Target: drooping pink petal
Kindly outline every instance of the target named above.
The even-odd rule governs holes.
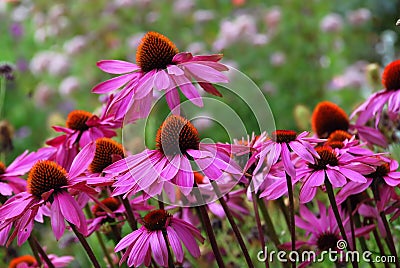
[[[68,173],[70,178],[72,179],[78,176],[88,169],[88,167],[92,161],[93,160],[96,149],[96,143],[94,142],[90,142],[92,143],[87,144],[78,154],[74,159],[71,165],[71,167],[69,173]]]
[[[138,74],[125,74],[105,81],[98,84],[92,89],[92,93],[103,94],[120,88],[131,80],[136,79],[137,75]]]
[[[219,71],[216,70],[208,66],[191,62],[189,62],[184,64],[185,68],[191,72],[193,76],[195,76],[199,82],[218,83],[227,83],[228,81],[227,77]]]
[[[183,260],[184,255],[182,246],[178,236],[174,229],[169,226],[167,226],[167,235],[169,242],[178,262],[181,263]]]
[[[167,266],[168,262],[168,257],[167,250],[163,236],[162,231],[157,230],[154,235],[150,236],[149,241],[150,239],[150,247],[152,251],[154,258],[155,261],[162,266]]]
[[[137,239],[139,236],[143,231],[144,227],[139,228],[141,229],[136,230],[122,238],[119,242],[115,247],[114,251],[117,252],[121,251],[121,250],[126,248],[132,244],[134,244]]]
[[[50,220],[51,218],[51,224],[56,240],[59,240],[63,234],[65,229],[65,225],[64,218],[61,212],[60,204],[59,199],[55,196],[54,200],[51,206],[51,215]]]
[[[172,181],[174,183],[179,186],[179,188],[184,195],[188,195],[191,191],[193,187],[194,181],[194,174],[192,170],[191,165],[188,159],[184,156],[181,157],[180,165],[180,169],[177,173],[175,177]]]
[[[72,196],[65,192],[66,193],[60,193],[55,195],[53,199],[58,199],[60,209],[62,214],[68,222],[74,224],[83,235],[86,235],[87,231],[87,227],[86,220],[81,208],[76,201]]]
[[[196,242],[196,241],[191,232],[190,232],[183,226],[179,224],[172,224],[172,226],[171,226],[176,232],[178,236],[182,241],[188,250],[190,254],[197,258],[198,256],[199,258],[201,254],[200,253],[199,247]]]
[[[182,92],[192,103],[196,105],[196,106],[203,107],[203,102],[201,97],[199,93],[190,80],[185,77],[187,76],[182,75],[180,76],[173,76],[176,85],[180,88]]]
[[[284,167],[287,174],[292,178],[296,178],[296,172],[293,162],[292,164],[290,153],[288,147],[286,143],[283,143],[281,146],[282,152],[281,150],[281,155]]]
[[[180,98],[178,90],[176,88],[172,88],[166,92],[165,96],[168,106],[173,113],[174,114],[179,114],[180,112],[180,108],[179,110],[180,104]]]
[[[105,72],[113,74],[122,74],[132,72],[139,69],[139,66],[130,62],[118,60],[100,60],[102,61],[98,61],[96,65],[98,66],[98,68]]]

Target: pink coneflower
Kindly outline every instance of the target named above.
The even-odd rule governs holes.
[[[10,165],[6,167],[4,163],[0,161],[0,194],[6,196],[12,195],[12,192],[16,194],[25,191],[26,187],[26,181],[20,177],[26,174],[31,168],[35,162],[43,156],[43,153],[38,153],[25,151],[13,161]]]
[[[76,226],[80,233],[86,235],[87,231],[86,220],[81,207],[69,191],[73,193],[84,192],[91,196],[98,193],[90,188],[83,182],[76,182],[76,178],[86,169],[88,164],[83,154],[78,154],[71,166],[69,173],[55,162],[47,160],[41,160],[35,163],[29,173],[27,184],[27,190],[16,195],[6,201],[0,209],[0,230],[9,229],[15,223],[15,228],[9,239],[8,244],[18,235],[18,245],[24,243],[29,237],[33,227],[34,220],[41,208],[49,206],[50,212],[51,225],[56,238],[59,239],[63,235],[65,228],[65,220]]]
[[[66,127],[56,126],[52,128],[58,132],[64,132],[66,135],[59,136],[48,141],[46,143],[54,147],[59,147],[60,145],[65,143],[66,149],[71,149],[76,143],[79,147],[83,147],[89,143],[94,141],[99,138],[106,137],[110,138],[117,135],[113,129],[121,127],[122,122],[113,120],[113,118],[105,116],[104,114],[100,117],[89,112],[81,110],[75,110],[70,112],[67,118],[66,123]]]
[[[375,117],[375,125],[376,127],[379,123],[383,109],[387,104],[387,110],[390,116],[398,116],[400,109],[400,60],[395,60],[386,66],[383,73],[382,78],[382,82],[384,89],[371,95],[369,98],[352,113],[351,118],[358,114],[357,124],[362,125],[366,124],[369,119]]]
[[[300,191],[300,201],[303,203],[307,203],[313,199],[319,186],[323,185],[326,178],[328,179],[334,188],[342,187],[347,183],[347,179],[354,182],[363,183],[367,182],[365,175],[373,172],[375,168],[357,161],[357,158],[348,154],[339,154],[338,151],[334,150],[329,146],[321,146],[316,148],[316,150],[319,155],[319,159],[315,159],[315,163],[309,163],[305,165],[297,170],[297,177],[304,181]]]
[[[194,174],[189,159],[193,159],[206,176],[213,180],[219,179],[225,172],[238,175],[242,173],[241,169],[236,165],[230,157],[230,152],[226,150],[226,146],[217,144],[209,144],[201,143],[197,129],[186,119],[180,116],[172,115],[165,120],[158,130],[156,138],[156,150],[145,149],[142,153],[130,156],[116,162],[103,171],[106,173],[118,174],[114,187],[113,196],[124,194],[134,193],[143,190],[150,196],[160,194],[164,186],[169,187],[167,192],[174,193],[174,189],[170,188],[173,184],[178,186],[180,190],[184,195],[188,195],[192,190],[194,183]]]
[[[385,136],[377,129],[361,125],[357,122],[356,124],[351,124],[347,115],[346,112],[334,103],[328,101],[324,101],[319,103],[315,108],[312,115],[312,121],[311,119],[312,128],[316,135],[321,138],[326,138],[334,132],[339,130],[348,132],[351,134],[357,134],[360,139],[371,144],[375,144],[383,147],[387,147],[387,142]]]
[[[22,255],[24,256],[17,257],[11,260],[9,264],[9,268],[39,268],[43,266],[39,265],[34,257],[30,255]],[[48,257],[52,264],[57,268],[67,267],[69,264],[74,258],[71,256],[65,256],[57,257],[59,256],[53,254],[49,254]],[[46,268],[48,267],[47,263],[42,259],[43,265]]]
[[[164,267],[168,266],[168,244],[170,245],[178,263],[182,263],[184,258],[184,254],[181,242],[185,245],[190,254],[197,258],[200,257],[200,250],[196,240],[203,244],[204,239],[199,231],[192,225],[182,220],[175,218],[164,210],[154,210],[147,214],[142,220],[143,226],[137,230],[126,236],[116,245],[115,250],[117,252],[127,247],[126,251],[120,261],[120,265],[127,260],[128,266],[138,266],[144,263],[145,266],[150,266],[152,255],[156,263]]]
[[[91,92],[98,93],[106,93],[121,88],[123,89],[117,94],[108,111],[109,114],[113,114],[117,118],[122,118],[128,113],[129,121],[133,121],[138,118],[143,118],[147,116],[149,112],[153,97],[153,89],[164,90],[166,94],[166,100],[171,110],[178,106],[180,102],[178,87],[187,98],[197,106],[202,106],[203,102],[199,93],[193,84],[193,81],[197,82],[205,91],[217,96],[222,96],[211,83],[225,83],[229,80],[220,72],[228,70],[226,66],[217,62],[222,59],[222,55],[214,55],[194,56],[190,53],[184,52],[180,53],[175,45],[166,37],[156,32],[148,32],[143,38],[137,50],[136,57],[137,64],[118,60],[103,60],[98,62],[97,65],[100,69],[108,73],[122,75],[101,83],[93,88]]]
[[[387,159],[387,162],[383,161],[386,159],[382,158],[383,159],[376,159],[382,163],[378,166],[377,166],[375,171],[364,176],[367,178],[367,183],[348,182],[338,193],[336,196],[336,200],[338,204],[339,204],[346,200],[349,196],[360,193],[364,191],[372,185],[373,187],[373,191],[377,191],[379,189],[376,187],[395,187],[400,185],[400,172],[396,172],[399,166],[398,162],[392,159]]]
[[[297,248],[304,246],[315,247],[317,256],[323,251],[332,250],[341,250],[344,248],[338,248],[338,242],[342,239],[339,228],[334,215],[332,208],[327,209],[325,205],[321,202],[318,202],[319,213],[319,217],[318,217],[304,205],[300,205],[300,217],[296,215],[296,226],[306,231],[306,235],[310,235],[307,241],[297,241]],[[350,245],[352,245],[352,241],[351,228],[349,222],[349,216],[345,214],[342,209],[340,212],[343,223]],[[361,227],[355,229],[355,236],[358,237],[368,235],[369,232],[375,228],[374,224]],[[287,247],[286,243],[283,247]],[[303,263],[303,266],[308,263]],[[311,262],[315,260],[308,260]]]

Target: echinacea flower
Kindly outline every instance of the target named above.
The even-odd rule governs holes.
[[[22,179],[21,176],[25,175],[31,168],[36,161],[41,158],[45,154],[33,152],[29,153],[26,151],[18,156],[11,164],[7,166],[2,162],[0,160],[0,194],[5,196],[9,196],[13,193],[17,194],[26,190],[26,180]]]
[[[127,157],[116,162],[104,169],[104,173],[117,174],[116,181],[113,185],[114,189],[113,196],[134,193],[144,190],[149,196],[160,194],[164,187],[169,187],[165,192],[174,193],[173,185],[178,186],[180,190],[185,196],[191,192],[194,185],[194,173],[189,159],[194,161],[206,176],[212,180],[218,180],[225,172],[237,175],[243,174],[240,168],[230,157],[230,152],[226,150],[226,146],[215,144],[209,144],[201,143],[197,129],[186,119],[177,115],[171,115],[165,120],[157,131],[156,140],[156,150],[146,149],[141,153]]]
[[[39,265],[34,257],[30,255],[24,255],[12,259],[9,264],[9,268],[38,268],[43,267]],[[59,257],[53,254],[49,254],[47,255],[52,264],[57,268],[67,267],[69,264],[74,258],[75,257],[69,256],[63,256]],[[48,268],[48,266],[44,259],[41,259],[44,268]]]
[[[389,159],[381,158],[381,164],[377,166],[375,171],[371,173],[365,175],[367,182],[365,183],[349,182],[337,193],[336,198],[337,203],[340,204],[344,201],[350,196],[360,193],[364,191],[371,186],[374,188],[372,190],[378,193],[378,187],[387,187],[391,188],[400,185],[400,174],[397,170],[399,166],[398,162],[393,159]]]
[[[295,218],[295,223],[297,227],[306,231],[306,235],[309,236],[307,241],[296,241],[296,248],[298,249],[303,246],[314,247],[316,248],[316,253],[314,256],[310,255],[311,258],[314,257],[324,251],[328,251],[330,249],[335,251],[344,249],[338,246],[338,242],[342,239],[341,234],[332,209],[331,207],[327,208],[322,202],[318,201],[319,217],[318,217],[304,205],[300,205],[300,217],[296,215]],[[351,232],[351,227],[349,221],[349,215],[346,215],[342,209],[339,212],[343,221],[343,225],[351,246],[353,244]],[[376,227],[372,224],[370,225],[355,228],[355,237],[366,236],[368,233]],[[302,267],[316,260],[311,259],[300,265]],[[288,245],[284,245],[285,248]]]
[[[180,102],[179,93],[177,89],[179,87],[182,93],[193,103],[198,106],[202,106],[203,102],[199,93],[193,84],[193,81],[198,83],[205,91],[217,96],[222,96],[211,83],[225,83],[229,80],[220,72],[228,70],[226,66],[218,62],[222,59],[222,55],[204,55],[194,56],[190,53],[186,52],[180,52],[173,42],[163,35],[156,32],[148,32],[142,39],[136,54],[136,64],[124,61],[116,60],[103,60],[98,62],[97,65],[102,71],[113,74],[119,74],[120,76],[110,79],[95,86],[91,91],[95,93],[107,93],[122,88],[116,95],[106,113],[113,115],[118,119],[122,118],[127,115],[128,121],[133,121],[137,119],[146,117],[150,111],[153,95],[153,88],[161,91],[165,91],[166,100],[171,110],[179,106]]]
[[[62,236],[65,230],[65,220],[76,226],[80,233],[86,236],[87,230],[86,220],[81,207],[71,194],[82,192],[92,196],[98,193],[95,190],[87,186],[85,182],[77,182],[76,179],[87,167],[87,163],[85,154],[78,154],[74,160],[68,174],[67,171],[55,162],[47,160],[40,160],[35,163],[29,173],[27,184],[27,190],[16,195],[5,202],[0,208],[0,231],[6,229],[10,230],[11,226],[15,225],[14,230],[8,240],[8,244],[18,235],[18,245],[20,245],[28,239],[32,230],[35,217],[38,215],[38,210],[49,205],[51,224],[53,231],[57,240]]]
[[[363,125],[367,123],[367,121],[375,117],[375,125],[376,127],[379,123],[383,109],[387,104],[387,111],[390,116],[398,116],[400,109],[400,60],[395,60],[387,65],[384,70],[382,77],[382,82],[384,89],[373,94],[362,104],[352,113],[351,117],[358,115],[356,122],[360,125]]]
[[[326,178],[328,179],[334,188],[343,187],[348,181],[348,180],[360,183],[366,183],[367,181],[365,175],[375,171],[374,167],[363,163],[357,160],[357,158],[346,153],[340,154],[329,146],[321,146],[316,148],[317,153],[319,154],[319,158],[315,159],[315,163],[307,163],[302,167],[297,170],[297,175],[303,182],[300,192],[300,196],[299,196],[301,203],[306,203],[310,201],[314,198],[318,187],[324,184]]]
[[[336,104],[332,102],[326,101],[318,103],[313,112],[311,122],[312,128],[316,135],[320,138],[328,138],[333,132],[338,131],[344,131],[349,133],[352,135],[356,135],[362,140],[371,144],[375,144],[382,147],[387,147],[387,142],[385,136],[377,129],[362,125],[357,122],[356,124],[351,124],[347,115],[345,111]]]
[[[120,261],[121,264],[127,261],[128,266],[139,266],[142,264],[149,266],[153,257],[155,262],[161,266],[168,267],[168,244],[170,245],[178,263],[182,263],[184,258],[182,243],[184,244],[190,254],[196,258],[200,257],[200,250],[196,240],[203,244],[204,240],[199,230],[190,224],[182,220],[175,218],[170,214],[164,210],[159,209],[152,211],[142,218],[142,222],[143,226],[123,238],[115,247],[115,253],[127,248]]]
[[[65,127],[57,126],[53,126],[53,129],[59,132],[64,132],[65,134],[47,141],[46,144],[63,149],[62,151],[71,149],[75,146],[83,147],[89,143],[94,141],[99,138],[106,137],[110,138],[117,135],[113,129],[121,127],[122,122],[115,120],[111,117],[105,115],[104,113],[99,117],[87,111],[81,110],[75,110],[70,112],[67,118]],[[62,144],[65,148],[61,146]]]

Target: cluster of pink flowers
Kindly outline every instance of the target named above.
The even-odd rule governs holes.
[[[219,62],[223,55],[193,55],[188,52],[181,52],[167,37],[155,32],[147,32],[138,46],[135,63],[118,60],[101,60],[96,65],[103,71],[117,76],[95,86],[91,92],[105,95],[106,101],[99,116],[83,110],[77,110],[69,113],[65,126],[53,126],[54,130],[63,134],[47,141],[47,146],[30,153],[24,152],[7,167],[0,161],[0,193],[4,200],[0,208],[0,245],[10,245],[16,237],[18,246],[28,241],[37,245],[32,249],[41,256],[21,258],[22,267],[38,267],[42,263],[59,267],[67,265],[73,258],[48,255],[41,248],[35,237],[35,225],[45,223],[48,217],[56,240],[60,239],[66,231],[73,231],[83,245],[95,267],[99,265],[85,238],[96,232],[104,232],[115,242],[114,255],[106,259],[113,265],[125,263],[129,266],[156,265],[168,268],[188,262],[183,246],[197,259],[207,251],[199,247],[205,240],[199,227],[202,222],[211,242],[216,259],[220,261],[205,216],[194,207],[199,207],[219,218],[229,220],[243,252],[243,242],[233,219],[244,221],[250,213],[245,202],[253,202],[254,208],[268,200],[281,200],[288,194],[292,206],[282,205],[282,210],[289,210],[295,221],[289,221],[289,225],[304,230],[307,240],[295,240],[295,248],[315,247],[318,253],[336,247],[339,239],[347,239],[353,249],[356,244],[355,237],[369,238],[369,233],[379,231],[393,250],[386,215],[393,214],[394,218],[399,216],[399,194],[395,190],[400,184],[399,163],[386,153],[372,151],[373,145],[385,148],[389,142],[377,127],[383,112],[393,119],[399,117],[400,103],[400,60],[387,65],[383,77],[385,89],[373,95],[351,114],[356,120],[353,125],[344,111],[334,103],[325,101],[317,105],[312,116],[313,135],[306,131],[301,133],[290,130],[276,130],[269,134],[264,133],[230,143],[202,143],[198,131],[190,121],[181,115],[179,91],[195,105],[202,107],[203,102],[196,85],[215,96],[222,96],[213,84],[229,82],[224,72],[230,68]],[[132,154],[113,138],[122,126],[149,116],[156,93],[163,93],[172,114],[164,120],[155,135],[155,149],[147,148],[136,154]],[[315,216],[310,204],[326,192],[333,206],[328,209],[323,202],[318,201],[319,216]],[[293,196],[300,201],[299,215],[294,216]],[[290,248],[289,244],[274,238],[284,248]],[[128,223],[133,232],[128,233],[122,227]],[[366,219],[354,225],[354,216]],[[257,215],[258,231],[262,231],[261,222]],[[335,199],[331,199],[331,188],[335,190]],[[375,120],[375,128],[371,126],[371,119]]]

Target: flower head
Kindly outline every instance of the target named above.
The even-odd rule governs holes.
[[[375,126],[378,125],[384,108],[387,104],[387,111],[390,116],[398,116],[400,109],[400,101],[399,103],[400,95],[400,60],[395,60],[387,65],[384,70],[382,77],[382,82],[384,89],[373,94],[362,104],[352,113],[351,118],[352,118],[358,115],[356,122],[357,124],[362,125],[366,124],[368,120],[369,120],[375,117]]]
[[[161,193],[164,186],[169,188],[169,193],[174,193],[175,191],[170,191],[174,184],[178,186],[180,190],[185,196],[191,192],[194,185],[194,175],[190,160],[194,160],[198,167],[212,180],[217,180],[226,172],[238,175],[242,173],[241,169],[237,166],[230,157],[230,153],[226,146],[215,144],[209,144],[201,143],[197,129],[186,119],[180,116],[172,115],[166,119],[159,129],[156,136],[156,141],[157,145],[155,150],[146,149],[141,153],[127,157],[112,164],[103,171],[107,174],[113,174],[117,175],[113,195],[134,193],[143,190],[150,196]],[[175,199],[171,195],[170,198]]]
[[[127,261],[128,266],[139,266],[144,263],[144,265],[149,266],[151,261],[152,256],[159,265],[164,266],[168,266],[168,244],[170,245],[178,263],[183,263],[184,254],[181,242],[185,245],[190,254],[196,257],[200,257],[200,250],[195,240],[197,240],[203,243],[204,239],[196,228],[190,224],[180,219],[175,218],[170,214],[164,210],[159,209],[150,212],[142,218],[142,227],[126,236],[116,245],[115,250],[117,252],[127,248],[119,264]]]
[[[214,95],[222,96],[211,83],[225,83],[228,79],[220,72],[228,70],[226,66],[218,62],[222,57],[222,55],[214,55],[194,56],[190,53],[184,52],[179,53],[179,51],[173,42],[163,35],[156,32],[148,32],[142,39],[136,53],[136,64],[124,61],[116,60],[103,60],[98,62],[97,65],[101,70],[113,74],[121,75],[106,81],[99,84],[92,89],[92,92],[101,94],[122,88],[116,95],[106,113],[118,119],[126,117],[127,122],[131,122],[139,118],[144,118],[149,114],[153,97],[153,89],[165,91],[166,96],[166,100],[170,108],[175,113],[179,112],[180,97],[177,88],[179,87],[182,93],[193,103],[198,106],[202,106],[203,102],[199,93],[193,84],[195,82],[199,84],[204,90]]]
[[[326,145],[315,148],[320,158],[317,158],[314,163],[308,163],[298,170],[297,175],[303,182],[300,192],[300,200],[302,203],[306,203],[312,200],[316,193],[317,187],[323,185],[326,179],[329,180],[333,187],[336,188],[345,186],[348,181],[365,184],[367,181],[365,175],[374,171],[375,169],[372,165],[365,164],[361,161],[363,157],[355,157],[344,151],[344,152],[332,149],[332,147]]]
[[[18,245],[20,245],[28,239],[33,227],[34,220],[44,207],[48,207],[51,221],[51,225],[57,240],[63,235],[65,228],[65,220],[71,224],[75,225],[82,234],[86,235],[87,231],[86,220],[81,207],[75,199],[72,194],[80,192],[88,194],[90,197],[98,193],[95,190],[87,186],[85,182],[79,181],[76,179],[82,172],[86,170],[89,163],[85,154],[79,153],[73,162],[68,172],[58,164],[49,160],[40,160],[35,163],[29,173],[27,184],[27,190],[16,195],[9,199],[0,208],[0,231],[7,230],[5,236],[7,235],[12,225],[16,224],[14,230],[8,240],[8,244],[18,235]]]
[[[349,120],[347,115],[340,107],[333,103],[328,101],[323,101],[318,104],[315,108],[312,115],[312,127],[313,131],[318,135],[316,136],[323,138],[327,138],[333,131],[340,130],[347,131],[349,127]]]
[[[25,151],[13,161],[10,165],[6,166],[3,162],[0,161],[0,194],[5,196],[9,196],[13,193],[17,194],[26,190],[26,180],[22,179],[21,176],[25,175],[31,168],[36,161],[41,158],[44,154],[40,152],[34,152],[28,153],[28,151]]]

